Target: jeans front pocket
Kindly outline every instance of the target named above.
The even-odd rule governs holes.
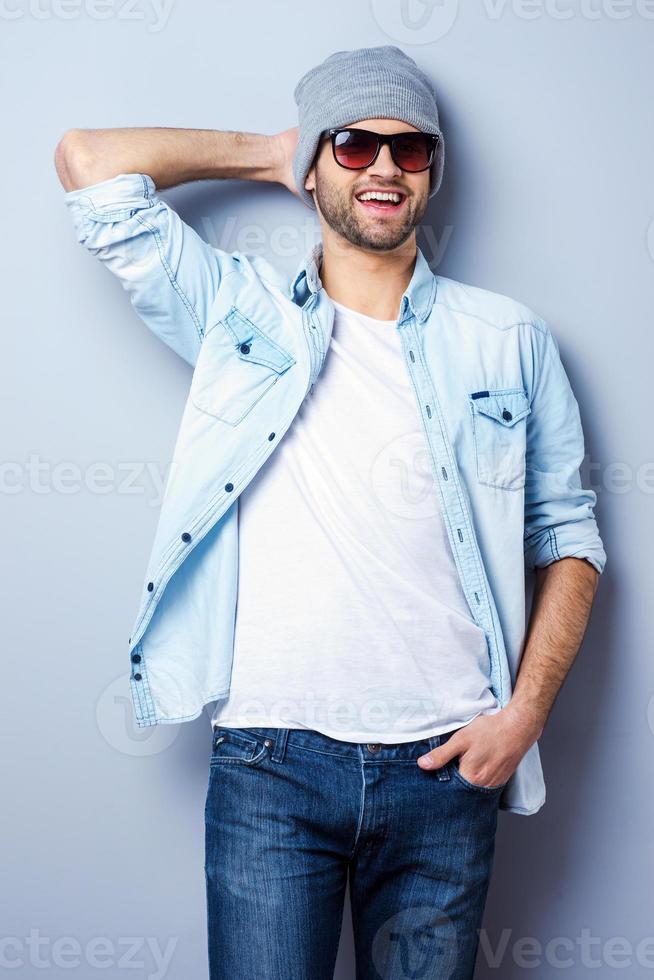
[[[261,737],[244,729],[228,728],[219,726],[215,726],[213,730],[211,759],[210,763],[211,767],[226,764],[240,764],[248,766],[255,766],[267,756],[272,745],[271,739]]]
[[[465,788],[477,793],[488,794],[499,793],[507,785],[508,780],[502,783],[494,785],[487,785],[477,784],[470,781],[463,777],[459,770],[458,757],[450,761],[450,774],[461,783]]]
[[[522,387],[480,390],[469,394],[478,481],[483,484],[507,490],[521,489],[525,485],[526,471],[526,420],[531,408],[526,392]]]

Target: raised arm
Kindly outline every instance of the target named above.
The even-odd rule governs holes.
[[[292,176],[291,163],[296,135],[296,128],[271,136],[246,132],[156,127],[106,129],[70,129],[62,136],[55,150],[55,167],[65,191],[76,190],[114,177],[120,174],[145,173],[151,177],[157,189],[164,189],[189,181],[207,179],[247,179],[279,182],[297,195],[297,189]]]
[[[223,283],[231,273],[246,274],[249,266],[244,257],[221,249],[204,240],[157,192],[181,182],[204,179],[238,178],[280,182],[297,195],[291,167],[296,138],[296,128],[274,136],[225,131],[148,128],[101,130],[68,129],[55,149],[55,168],[66,191],[65,202],[71,214],[78,241],[121,282],[135,310],[147,327],[191,365],[195,364],[213,306]]]

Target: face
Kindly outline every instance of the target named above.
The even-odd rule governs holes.
[[[334,160],[330,139],[324,137],[305,180],[305,189],[314,192],[314,199],[320,215],[332,231],[354,245],[372,251],[382,252],[396,249],[409,238],[424,215],[428,204],[430,170],[412,173],[404,171],[395,164],[391,156],[389,145],[383,145],[373,163],[363,170],[347,170]],[[351,124],[351,128],[362,128],[385,134],[419,130],[404,122],[392,119],[368,119]],[[373,190],[398,192],[401,196],[399,204],[376,201],[360,201],[360,195]]]

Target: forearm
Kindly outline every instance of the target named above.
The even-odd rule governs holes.
[[[429,768],[442,766],[455,756],[460,756],[460,773],[470,781],[489,786],[506,782],[525,754],[542,733],[549,712],[581,645],[600,575],[590,563],[580,558],[566,557],[537,570],[536,589],[524,648],[511,699],[501,711],[490,714],[481,714],[459,730],[445,744],[418,758],[419,765]]]
[[[590,563],[582,559],[568,557],[537,569],[536,588],[523,652],[512,696],[506,710],[539,738],[560,688],[575,659],[584,636],[599,579],[599,575]]]
[[[73,190],[114,177],[122,173],[145,173],[152,177],[157,188],[166,188],[191,180],[229,178],[274,181],[280,179],[282,152],[276,137],[243,132],[155,127],[106,129],[71,129],[65,133],[56,148],[54,164],[65,191]]]

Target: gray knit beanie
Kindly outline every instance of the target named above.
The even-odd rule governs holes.
[[[396,119],[440,136],[430,174],[430,197],[436,194],[441,184],[444,166],[444,140],[440,127],[435,93],[429,80],[413,60],[396,46],[386,45],[335,52],[301,77],[294,90],[294,97],[298,107],[298,143],[293,160],[293,171],[298,191],[306,204],[315,209],[313,195],[303,187],[306,175],[311,166],[322,132],[333,127],[346,126],[365,119],[380,118]]]

